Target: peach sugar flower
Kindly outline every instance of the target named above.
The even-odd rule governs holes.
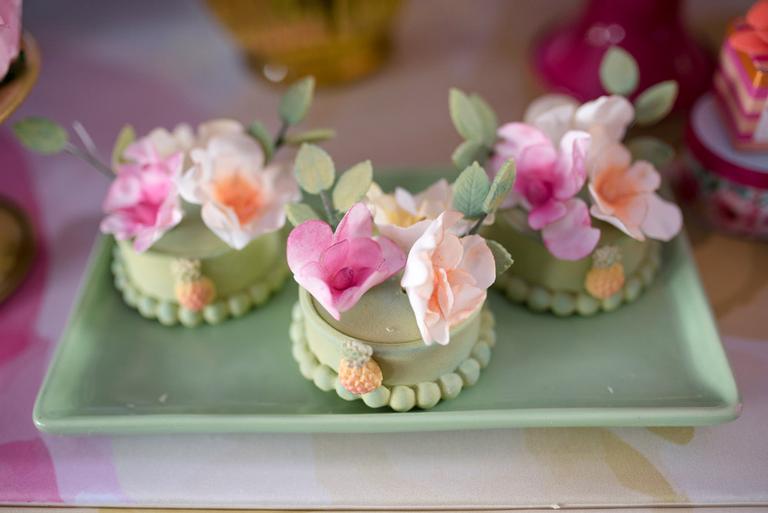
[[[670,240],[680,231],[682,224],[682,216],[679,208],[672,203],[664,200],[655,192],[660,187],[660,175],[653,165],[645,161],[637,161],[632,164],[629,151],[619,143],[606,147],[601,153],[590,176],[589,190],[594,203],[591,209],[592,216],[614,225],[631,237],[643,241],[646,237],[665,241]]]
[[[401,284],[406,291],[423,340],[428,346],[434,342],[444,345],[449,343],[450,329],[466,319],[484,303],[488,289],[496,279],[494,258],[484,239],[477,235],[469,235],[461,238],[452,231],[462,219],[462,213],[447,210],[429,224],[410,250]]]

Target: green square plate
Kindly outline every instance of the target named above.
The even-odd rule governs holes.
[[[290,284],[260,310],[215,327],[164,327],[127,307],[113,286],[110,270],[111,238],[103,237],[94,249],[78,301],[38,397],[33,419],[40,430],[63,434],[118,433],[124,434],[200,432],[380,432],[473,429],[533,426],[643,426],[716,424],[734,419],[740,412],[739,396],[684,235],[665,247],[664,262],[655,283],[635,302],[614,312],[589,318],[561,318],[528,312],[492,292],[490,302],[497,319],[497,342],[492,360],[476,385],[431,410],[400,413],[367,409],[360,401],[346,402],[332,393],[321,392],[301,376],[291,356],[288,326],[297,288]],[[437,175],[411,171],[404,181],[418,190]]]

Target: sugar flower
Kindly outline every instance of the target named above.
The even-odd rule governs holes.
[[[103,204],[103,208],[107,215],[101,224],[101,230],[105,233],[110,233],[120,240],[133,239],[134,247],[137,251],[145,251],[165,233],[181,221],[183,213],[177,189],[176,181],[182,170],[183,153],[177,152],[162,156],[148,139],[142,138],[128,147],[125,153],[131,157],[132,161],[119,167]]]
[[[421,235],[433,219],[452,206],[452,190],[450,185],[444,178],[433,184],[425,190],[415,195],[400,187],[396,188],[394,194],[385,194],[375,182],[371,187],[366,198],[373,215],[374,222],[380,233],[397,243],[404,251],[408,250]]]
[[[603,151],[590,178],[589,190],[594,202],[591,211],[593,216],[612,224],[630,236],[641,241],[647,237],[665,241],[670,240],[680,231],[682,224],[681,212],[677,206],[664,200],[655,192],[660,187],[660,175],[650,162],[640,161],[632,163],[629,151],[621,144],[614,144]]]
[[[737,26],[735,31],[729,36],[728,41],[735,49],[754,57],[759,57],[763,58],[768,55],[768,0],[760,0],[753,5],[746,14],[745,21],[742,25]]]
[[[546,134],[557,145],[569,130],[579,130],[589,132],[591,136],[591,154],[598,154],[606,142],[617,142],[623,139],[627,129],[634,118],[634,108],[626,98],[617,95],[603,96],[580,105],[575,99],[564,95],[544,95],[531,102],[524,116],[524,122],[537,128]]]
[[[450,230],[463,219],[460,213],[447,210],[431,222],[423,234],[413,245],[409,252],[401,285],[405,288],[423,340],[428,346],[434,342],[444,345],[449,343],[450,328],[466,319],[483,304],[486,298],[487,290],[495,280],[495,267],[493,255],[482,237],[473,235],[460,238]]]
[[[21,0],[4,0],[0,2],[0,81],[6,75],[10,66],[18,56],[20,51],[21,25],[21,16],[22,4]]]
[[[334,233],[328,224],[319,220],[306,221],[292,230],[287,240],[287,261],[297,283],[306,289],[334,318],[339,319],[341,313],[353,307],[364,293],[400,271],[405,263],[405,254],[396,244],[385,237],[372,237],[373,226],[370,210],[362,203],[357,203],[347,212]]]
[[[241,123],[235,120],[221,118],[208,121],[200,124],[195,132],[188,124],[179,124],[171,131],[161,127],[153,129],[143,140],[149,143],[160,156],[167,156],[178,151],[186,153],[197,147],[204,148],[213,137],[233,134],[244,133],[244,129]],[[123,156],[128,159],[135,158],[128,148]]]
[[[202,205],[201,214],[204,223],[221,239],[235,249],[241,249],[258,236],[281,229],[285,222],[284,205],[299,199],[299,191],[293,176],[275,166],[264,167],[264,156],[258,143],[246,134],[236,131],[224,131],[212,136],[204,148],[195,148],[190,152],[191,168],[184,173],[179,182],[181,196],[188,202]]]
[[[579,198],[573,198],[564,203],[565,214],[558,220],[544,227],[541,233],[544,244],[552,255],[562,260],[578,260],[587,256],[594,250],[600,238],[600,230],[591,226],[591,221],[587,204]]]

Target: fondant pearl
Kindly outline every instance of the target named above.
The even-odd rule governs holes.
[[[409,411],[416,405],[416,395],[413,389],[409,387],[401,385],[395,385],[392,390],[389,404],[392,409],[399,412]]]
[[[171,302],[167,301],[163,301],[158,304],[157,311],[157,317],[160,323],[169,326],[177,324],[179,320],[178,317],[178,306]]]
[[[439,386],[433,382],[424,382],[418,384],[416,387],[416,391],[417,405],[423,409],[429,409],[436,405],[441,400],[441,392]]]
[[[304,330],[304,326],[299,323],[292,323],[289,328],[289,338],[294,342],[299,342],[305,340]]]
[[[487,343],[483,342],[478,342],[473,348],[471,353],[474,358],[478,361],[481,367],[486,367],[490,361],[491,355],[491,348]]]
[[[448,373],[441,376],[438,380],[438,385],[439,385],[444,399],[453,399],[460,393],[463,386],[463,382],[460,376],[455,373]]]
[[[465,386],[472,386],[478,381],[480,373],[480,365],[478,361],[472,358],[469,358],[461,363],[458,369],[458,372],[462,379]]]
[[[193,327],[199,325],[202,321],[202,314],[199,312],[192,311],[185,308],[180,308],[178,316],[180,321],[184,326],[189,327]]]
[[[318,388],[324,391],[330,391],[334,389],[336,385],[336,373],[326,365],[319,365],[314,370],[312,377],[313,381]]]
[[[481,323],[483,328],[488,330],[492,332],[495,325],[495,319],[491,311],[487,309],[483,309],[481,313]]]
[[[603,309],[608,312],[614,310],[620,306],[623,300],[623,295],[622,290],[611,296],[601,301],[601,305]]]
[[[542,287],[534,286],[530,290],[527,299],[527,303],[530,308],[535,311],[540,312],[547,310],[551,304],[551,293]]]
[[[212,304],[206,306],[203,310],[203,318],[210,324],[217,324],[223,321],[226,317],[228,313],[226,305],[224,302],[219,301]]]
[[[387,405],[389,401],[391,393],[387,387],[381,386],[380,387],[368,393],[361,396],[364,403],[368,406],[372,408],[379,408]]]
[[[575,311],[576,307],[575,301],[572,294],[568,292],[558,291],[553,294],[552,299],[552,303],[551,307],[554,314],[561,316],[569,316]]]
[[[626,283],[624,287],[624,299],[629,302],[634,301],[640,294],[642,290],[643,286],[639,278],[635,277],[631,277]]]
[[[342,385],[337,378],[335,381],[335,389],[338,396],[343,399],[349,401],[355,400],[359,398],[359,396],[352,393],[342,386]]]
[[[230,313],[234,316],[240,316],[244,314],[251,308],[252,302],[250,296],[244,293],[240,293],[232,296],[227,300],[228,305]]]
[[[136,307],[139,299],[139,295],[135,288],[130,285],[126,285],[126,286],[123,290],[123,298],[126,303],[127,304],[132,307]]]
[[[139,300],[137,305],[140,313],[144,317],[152,319],[156,317],[156,313],[157,301],[154,299],[146,296],[142,296]]]
[[[255,305],[260,305],[266,302],[269,296],[269,290],[265,284],[261,283],[254,285],[249,288],[249,294]]]
[[[299,362],[300,368],[301,373],[306,379],[313,380],[314,370],[319,364],[318,360],[311,354],[304,360]]]
[[[576,308],[579,314],[586,316],[593,315],[599,310],[600,306],[600,302],[595,298],[585,293],[579,293],[576,300]]]
[[[646,287],[650,285],[653,281],[655,273],[653,268],[651,264],[647,264],[642,267],[640,274],[640,277],[643,283]]]
[[[308,359],[311,354],[305,342],[303,340],[292,343],[292,354],[295,360],[300,362]]]
[[[511,300],[518,303],[523,302],[526,300],[529,294],[529,288],[525,281],[518,277],[513,276],[507,281],[506,292],[506,296]]]
[[[291,312],[293,322],[300,321],[303,319],[303,314],[301,308],[301,306],[298,302],[294,304],[294,305]]]

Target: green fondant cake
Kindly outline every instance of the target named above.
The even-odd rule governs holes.
[[[523,304],[535,311],[549,311],[560,316],[577,315],[591,315],[601,311],[611,311],[626,303],[634,301],[652,282],[660,265],[661,247],[660,242],[649,240],[639,241],[629,237],[606,223],[596,222],[595,226],[601,233],[598,248],[612,248],[618,255],[617,264],[621,269],[621,278],[607,297],[601,297],[590,291],[587,283],[589,274],[595,269],[594,254],[582,259],[573,261],[560,260],[551,254],[543,244],[538,232],[521,229],[518,212],[512,209],[498,214],[495,223],[483,230],[484,236],[501,242],[515,257],[515,262],[508,272],[498,278],[496,286],[505,292],[507,299]]]
[[[334,391],[345,400],[361,399],[368,407],[377,408],[388,406],[396,411],[406,411],[416,408],[427,409],[436,405],[439,401],[456,397],[463,388],[477,383],[482,368],[488,365],[495,340],[492,313],[480,307],[467,319],[451,329],[451,340],[449,345],[425,345],[421,337],[407,297],[396,279],[391,279],[369,291],[351,310],[345,311],[337,321],[302,288],[299,293],[299,301],[294,308],[290,334],[293,345],[293,356],[299,365],[302,375],[324,391]],[[344,356],[344,344],[355,340],[372,348],[372,357],[381,369],[382,383],[374,390],[358,395],[352,393],[340,383],[339,368]]]
[[[284,260],[284,245],[282,232],[273,232],[256,238],[240,251],[231,248],[214,235],[202,222],[199,216],[188,216],[173,230],[169,232],[147,251],[137,252],[128,241],[117,241],[112,269],[117,287],[122,291],[127,304],[136,308],[145,317],[155,319],[166,325],[182,324],[190,327],[205,322],[215,325],[229,317],[237,317],[266,302],[272,293],[281,287],[288,275]],[[179,260],[199,260],[199,274],[211,281],[213,295],[196,309],[185,305],[179,299],[181,283],[173,267]]]

